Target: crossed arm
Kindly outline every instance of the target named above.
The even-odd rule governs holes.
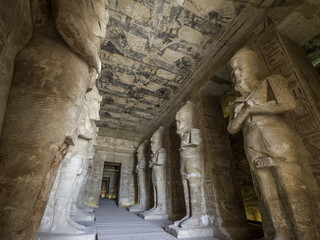
[[[161,148],[158,152],[153,155],[152,159],[149,163],[149,167],[151,167],[155,165],[156,166],[161,166],[165,164],[166,159],[167,155],[166,154],[166,150],[163,148]]]
[[[289,91],[284,78],[280,76],[272,76],[267,80],[275,99],[270,100],[263,103],[257,103],[250,99],[249,99],[242,103],[235,101],[231,104],[230,109],[230,114],[228,127],[228,131],[232,134],[237,133],[242,127],[244,121],[251,115],[272,115],[282,113],[287,111],[294,110],[296,106],[296,102],[294,98]]]

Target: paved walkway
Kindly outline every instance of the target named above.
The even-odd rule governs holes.
[[[104,199],[100,199],[100,207],[95,210],[96,216],[96,223],[98,238],[98,240],[177,240],[177,239],[164,231],[163,226],[170,223],[169,221],[157,220],[150,220],[146,221],[137,216],[136,213],[129,213],[126,209],[122,208],[118,208],[113,200]],[[215,238],[194,238],[191,240],[212,240]]]

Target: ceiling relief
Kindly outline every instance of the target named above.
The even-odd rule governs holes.
[[[102,63],[102,72],[96,84],[103,99],[100,112],[101,121],[97,124],[100,128],[100,135],[123,138],[134,140],[140,140],[150,132],[156,120],[161,119],[165,114],[164,110],[168,109],[190,77],[206,61],[209,55],[225,46],[228,40],[247,20],[243,20],[243,24],[238,26],[240,18],[253,18],[245,12],[248,8],[255,10],[259,8],[266,9],[274,0],[254,0],[248,1],[226,0],[109,0],[109,10],[110,18],[105,40],[101,46],[100,56]],[[227,83],[218,77],[210,78],[218,88],[222,80],[224,89]]]
[[[110,2],[109,10],[110,19],[105,40],[101,46],[102,72],[97,85],[99,91],[103,96],[103,100],[100,113],[101,117],[100,127],[116,129],[125,129],[136,132],[147,132],[155,118],[161,117],[161,109],[185,82],[188,77],[201,62],[228,26],[244,7],[241,3],[235,4],[231,1],[211,1],[199,0],[195,1],[169,0],[119,0]]]

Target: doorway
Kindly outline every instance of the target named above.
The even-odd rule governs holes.
[[[119,204],[119,195],[120,191],[121,167],[121,163],[105,162],[104,161],[104,166],[102,179],[101,186],[101,190],[100,194],[101,198],[114,199],[117,203],[118,206]]]

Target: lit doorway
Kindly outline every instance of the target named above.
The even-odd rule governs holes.
[[[114,199],[117,203],[119,205],[120,182],[121,170],[121,163],[104,162],[104,167],[101,185],[101,190],[100,194],[101,198]]]

